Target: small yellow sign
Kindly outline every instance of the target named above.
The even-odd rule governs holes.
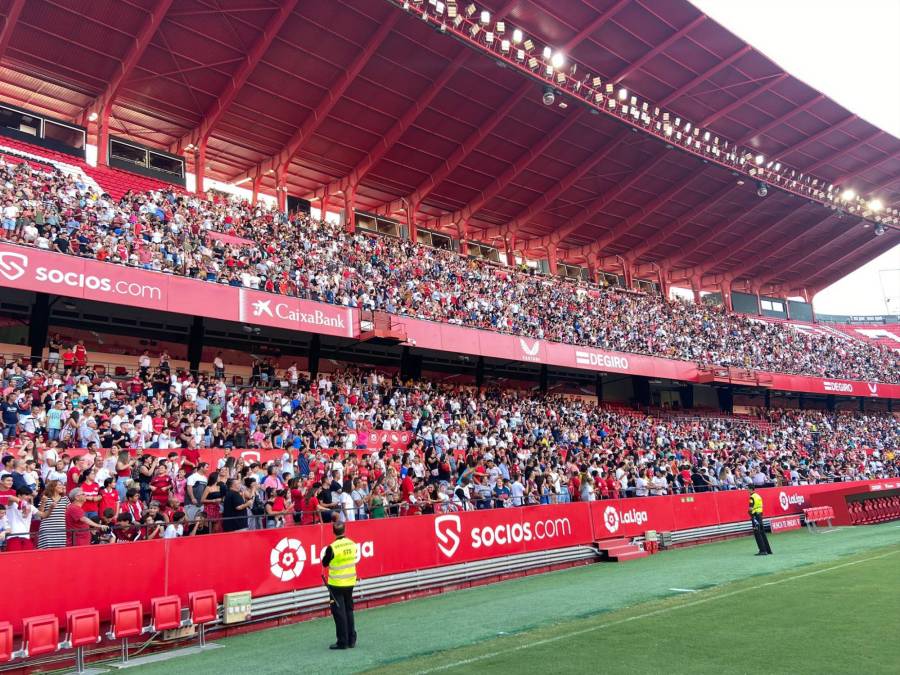
[[[226,593],[223,599],[223,624],[231,624],[243,622],[247,620],[251,617],[251,605],[252,595],[250,591]]]

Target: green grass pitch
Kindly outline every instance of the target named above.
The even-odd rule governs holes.
[[[900,673],[900,525],[890,523],[879,526],[840,528],[823,535],[799,530],[770,537],[775,556],[756,557],[752,537],[667,552],[622,564],[596,564],[357,612],[358,647],[342,653],[327,650],[335,635],[329,618],[219,640],[221,649],[129,670],[139,675],[155,673],[221,674],[241,671],[257,673],[578,673]]]

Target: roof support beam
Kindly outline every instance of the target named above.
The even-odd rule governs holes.
[[[811,172],[824,164],[826,164],[872,140],[883,133],[880,129],[875,131],[862,139],[855,140],[842,148],[837,150],[805,167],[803,172]],[[870,168],[866,167],[863,170]]]
[[[205,112],[197,128],[190,131],[172,146],[172,151],[179,152],[187,145],[197,145],[207,140],[213,129],[240,91],[263,57],[282,27],[297,5],[299,0],[284,0],[280,5],[278,10],[269,20],[224,89]]]
[[[526,80],[513,95],[509,97],[502,107],[487,120],[479,126],[477,131],[469,136],[438,168],[416,187],[414,191],[406,198],[396,199],[378,208],[376,214],[389,216],[405,208],[405,202],[419,204],[439,185],[493,132],[496,127],[528,93],[534,89],[531,80]]]
[[[555,185],[525,208],[511,221],[503,225],[487,229],[482,235],[483,240],[487,241],[511,233],[517,233],[520,227],[552,204],[562,194],[571,187],[589,171],[604,159],[626,138],[628,131],[623,130],[597,152],[587,158],[564,177]]]
[[[728,184],[711,197],[703,200],[698,204],[679,217],[672,223],[666,226],[648,238],[639,246],[629,252],[629,257],[633,260],[637,260],[646,252],[663,243],[677,233],[694,219],[713,206],[731,193],[736,186],[732,184]],[[602,265],[606,261],[600,261]]]
[[[896,158],[900,157],[900,150],[887,155],[873,163],[865,166],[859,171],[868,171]],[[832,181],[833,184],[840,185],[845,181],[854,177],[855,173],[843,175]]]
[[[692,30],[707,20],[706,14],[701,14],[688,24],[674,33],[634,61],[630,63],[610,78],[610,81],[616,83],[620,82],[626,77],[642,66],[648,61],[663,51],[690,32]]]
[[[673,91],[658,103],[659,107],[664,107],[685,95],[689,94],[692,89],[697,85],[713,76],[752,50],[751,45],[746,45],[733,53],[725,59],[717,62],[714,66],[696,76],[688,82]]]
[[[853,227],[847,228],[847,223],[838,218],[836,224],[818,240],[812,241],[804,249],[810,251],[796,260],[791,260],[791,266],[799,266],[821,251],[822,247],[841,241],[843,237],[854,233]],[[767,252],[761,257],[749,264],[745,264],[745,270],[754,269],[767,260],[774,258],[797,242],[810,235],[835,216],[835,212],[828,212],[826,216],[822,218],[811,226],[806,228],[787,239],[775,248]],[[777,277],[779,273],[773,273],[758,277],[760,286]]]
[[[594,33],[622,9],[629,4],[631,0],[619,0],[617,3],[591,21],[588,25],[583,28],[570,39],[564,48],[567,52]]]
[[[123,84],[137,65],[154,37],[174,0],[157,0],[148,18],[120,64],[119,70],[114,74],[107,87],[85,110],[97,113],[100,119],[100,131],[98,141],[98,162],[105,164],[107,160],[107,152],[109,128],[109,118],[112,107]]]
[[[621,194],[660,163],[664,158],[668,151],[664,149],[651,159],[638,171],[634,172],[626,179],[618,184],[611,190],[599,196],[582,209],[571,219],[553,232],[546,236],[531,240],[527,244],[528,249],[549,246],[554,247],[572,233],[575,232]],[[605,236],[611,239],[615,236],[611,233]]]
[[[717,224],[712,226],[710,229],[697,237],[688,245],[679,249],[678,253],[668,257],[666,261],[669,266],[673,267],[682,261],[688,258],[701,248],[710,242],[718,236],[728,231],[743,220],[755,210],[762,207],[765,201],[761,199],[748,209],[735,218],[722,225]],[[718,261],[714,259],[710,259],[702,266],[707,269],[717,263]]]
[[[579,249],[584,257],[597,256],[601,254],[603,248],[614,243],[620,238],[627,235],[643,222],[644,218],[650,215],[687,187],[692,181],[704,174],[704,168],[697,173],[691,173],[680,180],[663,193],[659,195],[650,202],[628,216],[624,222],[616,229],[615,236],[609,236],[600,241]],[[599,260],[598,263],[602,266],[607,264],[611,265],[615,263],[614,257]]]
[[[800,211],[806,204],[802,203],[794,209],[779,218],[772,221],[763,227],[758,229],[755,234],[739,243],[738,247],[730,252],[728,257],[732,257],[751,247],[754,243],[758,241],[768,233],[773,231],[780,225]],[[699,266],[680,270],[679,271],[678,279],[685,279],[695,276],[701,276],[705,274],[720,261],[709,261]],[[728,276],[736,276],[752,266],[752,261],[748,263],[744,263],[739,267],[729,271]]]
[[[232,178],[232,182],[271,172],[284,172],[309,139],[316,131],[356,77],[374,55],[402,15],[401,12],[392,11],[370,38],[362,50],[334,82],[316,108],[306,117],[280,152],[258,162],[256,166]]]
[[[318,199],[351,189],[356,188],[367,174],[390,150],[424,110],[428,107],[436,96],[474,53],[463,46],[450,64],[442,70],[439,78],[433,81],[405,113],[392,126],[386,134],[380,137],[376,145],[345,177],[337,179],[315,191],[313,198]]]
[[[517,158],[506,170],[472,200],[462,208],[450,214],[446,214],[428,220],[423,226],[428,227],[444,227],[451,224],[467,221],[521,174],[530,164],[546,152],[584,114],[584,108],[579,108],[569,114],[547,135]]]
[[[742,145],[755,137],[761,136],[776,126],[786,121],[796,115],[807,110],[814,105],[826,99],[823,94],[819,94],[798,107],[791,109],[786,113],[772,120],[761,127],[752,130],[736,141],[736,145]]]
[[[845,236],[849,239],[851,234],[861,237],[859,228],[850,227],[845,234],[827,246],[830,250],[836,244],[841,243],[839,250],[847,250],[845,254],[836,259],[826,263],[822,266],[815,269],[815,271],[806,278],[799,274],[785,279],[781,285],[788,287],[798,283],[805,283],[813,279],[825,278],[824,272],[844,266],[847,262],[865,255],[864,250],[881,249],[887,250],[898,243],[898,237],[892,237],[887,233],[882,237],[875,237],[870,230],[862,230],[872,238],[866,242],[861,242],[857,245],[843,243]],[[816,252],[821,253],[822,248]]]
[[[873,237],[869,242],[857,247],[839,260],[816,272],[809,278],[820,280],[813,286],[824,289],[847,274],[841,267],[849,261],[857,267],[862,266],[900,244],[900,239],[886,235],[881,237]],[[825,275],[821,273],[831,268],[835,271]]]
[[[790,76],[786,73],[782,73],[776,76],[769,77],[766,82],[722,108],[710,114],[696,126],[701,128],[706,127],[713,122],[726,116],[731,112],[783,81]]]
[[[789,154],[798,150],[813,142],[817,141],[827,135],[842,128],[846,125],[858,119],[857,115],[851,114],[833,125],[828,125],[823,129],[811,135],[804,138],[792,145],[778,151],[776,154],[785,160]]]
[[[313,198],[319,199],[349,189],[355,189],[366,175],[387,153],[400,139],[405,132],[458,71],[476,52],[463,46],[457,53],[454,59],[443,71],[438,79],[432,83],[407,112],[391,128],[379,141],[378,145],[346,176],[316,190]],[[505,4],[494,13],[496,21],[502,19],[511,11],[517,0],[507,0]],[[419,204],[422,198],[414,199],[412,194],[407,200],[407,204],[413,203]]]
[[[25,0],[14,0],[11,4],[1,31],[0,32],[0,62],[4,57],[20,14],[25,4]]]

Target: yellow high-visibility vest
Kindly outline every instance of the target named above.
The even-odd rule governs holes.
[[[328,584],[333,586],[342,587],[354,586],[357,582],[356,563],[358,547],[356,543],[347,538],[338,538],[330,546],[334,556],[328,567]]]
[[[752,493],[750,496],[750,508],[751,514],[763,514],[763,501],[761,497],[756,493]]]

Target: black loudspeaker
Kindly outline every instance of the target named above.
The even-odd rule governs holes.
[[[287,208],[289,213],[293,213],[298,212],[307,216],[311,215],[310,214],[311,203],[307,200],[289,195],[287,197]]]

